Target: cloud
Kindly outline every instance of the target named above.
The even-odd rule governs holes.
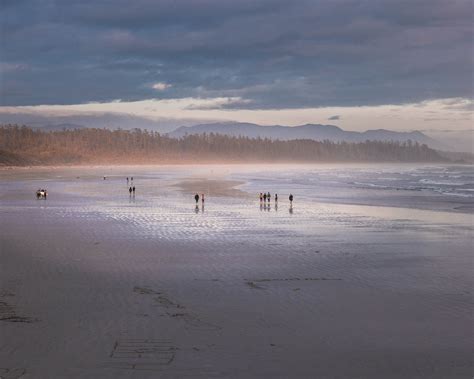
[[[249,0],[230,1],[214,0],[133,0],[67,2],[56,0],[9,1],[0,10],[2,66],[8,69],[8,76],[0,71],[0,105],[76,104],[90,102],[105,102],[118,98],[128,102],[153,98],[159,90],[161,98],[216,98],[239,97],[248,101],[225,104],[229,109],[257,109],[304,108],[419,103],[425,100],[473,97],[472,80],[473,67],[472,44],[472,2],[468,0],[449,2],[442,0],[393,1],[387,0],[323,0],[319,1]],[[162,89],[152,87],[158,78],[165,78],[173,86]]]
[[[334,115],[332,116],[331,116],[327,119],[330,120],[340,120],[341,118],[341,116],[339,115]]]
[[[171,87],[172,87],[172,85],[162,82],[158,82],[154,84],[153,83],[152,88],[156,90],[161,91],[165,90]]]

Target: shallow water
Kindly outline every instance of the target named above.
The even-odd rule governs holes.
[[[78,346],[98,346],[73,373],[70,367],[56,367],[55,376],[126,377],[120,370],[96,368],[117,334],[130,338],[166,336],[179,348],[174,366],[166,367],[165,377],[180,377],[183,369],[189,376],[244,377],[386,377],[461,378],[472,373],[472,287],[473,215],[472,197],[452,195],[458,187],[469,190],[470,167],[366,166],[283,166],[252,166],[121,167],[1,173],[0,190],[2,259],[10,269],[2,271],[4,289],[17,294],[19,306],[43,320],[38,351],[26,344],[28,332],[0,325],[11,345],[0,351],[0,368],[23,364],[25,355],[37,357],[27,364],[29,371],[43,377],[55,361],[67,361],[61,348],[74,335]],[[236,198],[216,195],[210,183],[204,205],[195,206],[193,194],[182,191],[176,184],[187,178],[233,179],[245,183],[238,187],[250,195]],[[192,310],[182,323],[170,316],[170,306],[175,315],[181,313],[167,302],[152,307],[131,289],[145,285]],[[256,195],[262,191],[279,192],[280,202],[261,205]],[[72,325],[87,319],[89,328],[57,330],[53,325],[64,320]],[[47,201],[33,199],[35,190],[46,186],[50,195]],[[135,197],[129,195],[125,177],[134,175]],[[460,185],[439,184],[446,175]],[[95,341],[97,330],[107,331],[103,341]],[[74,294],[74,301],[60,292],[70,287]],[[28,294],[37,292],[36,283],[40,283],[41,295],[31,299]],[[287,199],[290,191],[296,196],[292,208]],[[55,296],[44,295],[49,282]],[[136,377],[156,377],[154,371]],[[63,309],[56,316],[51,309]]]

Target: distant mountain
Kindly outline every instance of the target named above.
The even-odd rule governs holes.
[[[309,124],[293,127],[276,125],[270,126],[265,126],[249,123],[238,123],[230,122],[228,123],[221,123],[201,124],[188,127],[183,126],[168,134],[170,137],[179,138],[183,137],[187,135],[210,133],[214,133],[232,136],[243,136],[253,138],[267,138],[275,140],[284,140],[307,139],[320,141],[327,140],[335,142],[363,142],[367,140],[390,141],[395,141],[404,142],[409,140],[435,148],[443,148],[442,144],[436,140],[418,131],[410,132],[397,132],[383,129],[373,130],[362,132],[346,131],[334,125]]]

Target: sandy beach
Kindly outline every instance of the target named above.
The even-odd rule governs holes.
[[[426,198],[418,207],[394,206],[394,196],[406,196],[400,191],[373,192],[374,205],[365,204],[360,191],[342,201],[323,199],[318,189],[301,193],[290,208],[287,188],[299,188],[293,175],[277,190],[282,194],[278,204],[260,205],[253,187],[274,192],[267,183],[243,179],[254,174],[255,168],[219,166],[160,167],[107,167],[5,170],[0,171],[0,378],[400,378],[471,378],[473,373],[472,296],[473,215],[468,201],[454,204],[450,198],[437,209],[429,209]],[[48,200],[36,200],[33,192],[42,187],[49,189]],[[126,177],[133,177],[137,195],[129,197]],[[206,193],[205,205],[194,203],[193,192]]]

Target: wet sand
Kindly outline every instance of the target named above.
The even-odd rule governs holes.
[[[199,178],[201,179],[190,179],[182,181],[176,184],[176,187],[188,194],[200,194],[204,193],[210,196],[224,197],[241,198],[248,198],[252,197],[249,193],[242,191],[235,187],[244,184],[244,182],[238,181],[220,179],[222,180]]]
[[[330,378],[471,378],[473,373],[472,350],[472,215],[398,209],[393,213],[382,207],[351,206],[300,201],[291,210],[285,201],[264,208],[253,197],[234,197],[231,189],[237,184],[217,176],[204,182],[196,179],[192,170],[148,176],[146,169],[134,177],[138,195],[129,198],[124,180],[128,171],[110,170],[108,180],[102,181],[103,168],[52,174],[45,180],[42,172],[1,178],[0,223],[0,377],[13,378]],[[213,194],[196,211],[189,187],[177,192],[175,185],[182,182],[209,185]],[[35,200],[29,190],[44,185],[51,192],[48,201]]]

